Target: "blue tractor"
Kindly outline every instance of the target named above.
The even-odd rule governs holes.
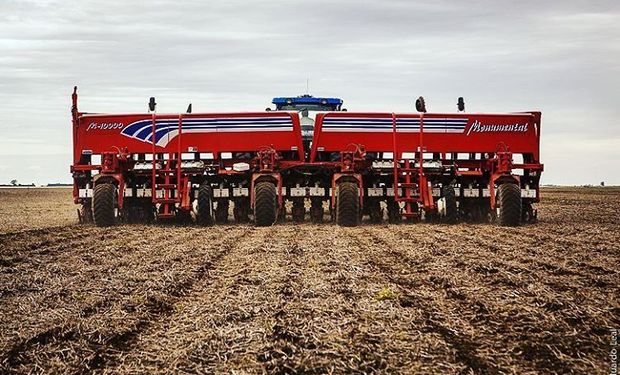
[[[314,97],[308,94],[295,97],[277,97],[273,98],[272,103],[276,105],[276,110],[293,111],[300,111],[304,110],[313,111],[341,111],[342,109],[343,100],[339,98],[324,98]]]

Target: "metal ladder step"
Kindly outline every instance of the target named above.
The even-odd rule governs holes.
[[[167,198],[169,199],[163,198],[156,198],[155,201],[156,203],[167,204],[180,203],[180,199],[172,198]]]
[[[157,216],[158,219],[172,219],[176,217],[176,215],[172,213],[158,213]]]

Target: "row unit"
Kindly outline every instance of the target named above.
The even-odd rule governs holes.
[[[290,198],[309,197],[327,197],[326,192],[329,191],[329,196],[333,194],[333,189],[328,189],[320,187],[299,187],[282,188],[283,195]],[[213,198],[226,198],[249,197],[249,189],[246,187],[218,187],[212,189]],[[488,188],[481,188],[469,186],[454,189],[457,197],[471,198],[484,197],[490,197],[490,193]],[[368,197],[393,197],[395,192],[393,188],[389,187],[370,187],[365,189],[365,195]],[[152,192],[151,188],[143,187],[137,188],[124,188],[124,197],[130,197],[141,198],[152,197]],[[521,190],[521,198],[536,198],[536,190],[527,186]],[[79,198],[92,198],[94,189],[88,188],[79,189]],[[432,188],[432,195],[435,197],[441,197],[440,188]],[[164,198],[164,190],[158,189],[156,192],[158,198]],[[399,188],[399,195],[404,197],[405,193],[403,188]],[[416,197],[417,193],[414,189],[411,195]],[[167,190],[173,192],[176,190]]]

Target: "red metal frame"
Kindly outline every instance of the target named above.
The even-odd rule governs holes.
[[[514,168],[538,172],[544,170],[539,161],[540,133],[540,112],[505,114],[429,114],[425,113],[415,114],[331,112],[317,116],[310,158],[310,162],[318,162],[320,153],[343,151],[350,143],[363,145],[367,152],[393,152],[393,184],[395,201],[405,203],[404,216],[412,217],[418,214],[411,208],[414,202],[420,203],[426,211],[433,211],[435,207],[432,191],[423,166],[425,153],[441,154],[441,162],[454,164],[456,176],[481,176],[490,172],[489,186],[492,209],[496,207],[494,188],[498,182],[513,181],[519,184],[519,176],[511,174]],[[489,160],[470,160],[446,159],[446,155],[454,156],[460,153],[476,153],[492,155]],[[530,163],[512,164],[513,153],[529,155]],[[412,168],[410,158],[402,158],[405,152],[417,154],[418,169]],[[425,123],[428,119],[431,123],[430,131],[426,131]],[[419,193],[414,196],[412,192],[416,187]],[[539,193],[537,188],[537,196],[535,201],[539,201]],[[404,196],[399,195],[403,188]],[[324,126],[329,119],[330,125]]]
[[[212,113],[178,114],[91,114],[79,112],[77,106],[77,91],[75,87],[72,96],[72,131],[74,150],[72,172],[98,171],[115,179],[121,191],[124,187],[124,175],[129,168],[129,162],[122,166],[117,164],[113,174],[105,165],[90,164],[79,164],[83,154],[95,154],[104,156],[116,153],[123,147],[125,158],[131,154],[151,154],[153,161],[151,176],[151,197],[153,204],[161,205],[160,217],[173,217],[173,207],[178,203],[183,210],[191,209],[189,177],[181,172],[182,152],[204,153],[213,155],[212,162],[221,164],[220,174],[225,175],[239,174],[229,168],[235,161],[221,159],[222,153],[245,152],[257,152],[253,167],[258,167],[263,175],[270,169],[280,168],[281,152],[292,152],[297,160],[283,160],[282,168],[289,168],[304,162],[304,152],[299,118],[295,113],[281,112]],[[163,127],[166,131],[173,118],[178,122],[176,134],[168,135],[168,142],[161,144],[156,137]],[[282,205],[282,184],[279,175],[275,179],[278,183],[279,201]],[[78,185],[74,183],[74,201],[79,204]],[[150,135],[144,136],[146,127],[139,124],[150,122]],[[138,127],[135,133],[122,134],[133,125]],[[157,189],[165,191],[162,199],[157,196]],[[245,129],[241,132],[229,124],[236,124]],[[119,207],[122,207],[123,194],[119,192]],[[158,154],[168,156],[159,160]],[[265,168],[266,156],[270,158]],[[219,122],[220,128],[212,127]],[[161,169],[156,168],[161,161]],[[171,175],[175,177],[175,181],[171,181]]]
[[[419,165],[417,170],[411,167],[409,157],[403,161],[404,167],[400,168],[400,161],[402,154],[399,148],[399,144],[396,113],[392,113],[392,128],[394,175],[393,189],[395,202],[405,202],[405,210],[402,215],[408,218],[418,217],[418,211],[414,209],[413,203],[421,203],[426,210],[434,210],[434,203],[431,190],[429,189],[428,182],[424,173],[423,164],[423,156],[425,149],[423,145],[424,123],[423,114],[420,115],[419,122],[419,146],[417,152]],[[414,197],[412,190],[418,188],[418,196]],[[400,197],[400,189],[402,188],[404,192],[404,196]],[[404,181],[400,180],[404,175]]]
[[[539,161],[540,133],[540,112],[534,112],[503,114],[427,113],[423,114],[403,113],[355,112],[330,112],[318,114],[316,119],[310,161],[316,161],[319,152],[337,152],[345,149],[351,143],[364,145],[366,152],[391,152],[393,143],[393,117],[397,120],[422,120],[422,126],[426,127],[426,122],[443,120],[450,121],[463,120],[463,130],[435,129],[432,133],[426,128],[421,139],[419,130],[398,130],[398,142],[401,152],[416,152],[422,144],[429,152],[448,153],[493,153],[501,143],[508,145],[513,153],[531,153],[535,161]],[[324,122],[329,119],[347,119],[368,119],[376,121],[384,120],[387,125],[376,129],[350,128],[352,129],[336,131],[324,128]],[[507,126],[516,124],[527,125],[526,131],[484,131],[486,126]]]
[[[211,132],[197,133],[186,129],[186,133],[183,137],[174,135],[166,145],[151,145],[149,136],[147,141],[121,134],[129,125],[141,121],[176,121],[180,115],[164,114],[153,115],[137,114],[96,114],[76,113],[73,130],[74,144],[74,165],[77,165],[83,152],[98,154],[111,150],[115,147],[126,147],[131,153],[148,154],[153,152],[162,153],[176,152],[179,148],[185,152],[189,149],[194,149],[200,153],[213,153],[214,159],[218,160],[221,153],[232,152],[256,152],[260,147],[269,146],[282,151],[294,151],[299,161],[304,159],[303,148],[299,118],[296,114],[285,112],[249,112],[245,113],[196,113],[183,115],[183,120],[187,122],[203,118],[205,122],[220,119],[246,121],[250,118],[261,119],[265,121],[283,119],[290,122],[291,131],[259,131],[250,130],[241,132],[232,130],[220,129]],[[177,143],[171,141],[177,137]]]

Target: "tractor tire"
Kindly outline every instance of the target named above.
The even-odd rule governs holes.
[[[106,227],[114,225],[116,222],[115,208],[116,202],[116,196],[117,194],[115,185],[111,183],[100,183],[94,187],[93,202],[93,216],[95,225],[99,227]]]
[[[255,184],[254,189],[254,212],[255,222],[257,226],[272,226],[276,221],[278,212],[277,191],[274,183],[267,181],[262,181]]]
[[[458,211],[455,190],[453,185],[448,184],[443,186],[442,187],[442,196],[445,201],[445,215],[443,218],[444,223],[451,224],[456,224],[458,217]]]
[[[213,212],[212,191],[211,186],[207,182],[203,182],[200,186],[198,192],[197,205],[196,220],[198,224],[203,225],[213,225]]]
[[[303,200],[295,200],[293,201],[292,210],[292,218],[294,222],[299,223],[303,222],[305,218],[305,205]]]
[[[225,199],[220,199],[222,200],[218,200],[217,205],[215,211],[215,219],[216,223],[220,224],[224,224],[228,223],[229,211],[229,201]]]
[[[353,227],[359,225],[360,213],[360,202],[357,182],[341,182],[338,186],[338,194],[336,204],[336,220],[338,225],[346,227]]]
[[[504,183],[498,187],[498,194],[500,206],[498,221],[499,225],[504,226],[517,226],[520,224],[522,212],[522,206],[521,191],[519,185],[512,183]]]

